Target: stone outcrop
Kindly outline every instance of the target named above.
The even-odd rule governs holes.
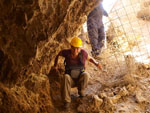
[[[26,85],[22,86],[14,86],[14,87],[10,89],[5,86],[2,84],[0,84],[0,112],[3,113],[29,113],[46,112],[53,112],[54,109],[53,106],[50,95],[50,91],[49,90],[50,86],[49,81],[46,75],[42,75],[31,74],[29,77],[29,79],[25,80],[24,84]]]
[[[92,112],[96,113],[98,112],[102,112],[102,113],[106,112],[110,113],[114,113],[116,109],[116,104],[124,100],[127,96],[132,95],[133,91],[134,93],[135,87],[136,86],[129,84],[127,86],[121,87],[117,87],[109,89],[107,88],[102,91],[97,95],[89,96],[83,98],[80,103],[78,107],[78,112],[84,112],[82,113]]]

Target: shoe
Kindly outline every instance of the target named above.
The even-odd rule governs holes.
[[[65,101],[64,106],[65,109],[69,109],[70,105],[70,102],[66,102]]]
[[[95,57],[99,55],[100,54],[98,50],[96,51],[91,51],[92,56]]]

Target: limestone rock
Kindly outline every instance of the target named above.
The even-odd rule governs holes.
[[[141,92],[138,91],[138,93],[137,91],[135,97],[137,102],[140,103],[146,102],[146,99],[142,96]]]
[[[103,103],[103,100],[102,99],[97,96],[99,95],[94,95],[92,96],[93,95],[85,97],[81,100],[81,102],[78,107],[77,110],[78,112],[87,113],[88,112],[95,113],[100,111],[100,108]]]
[[[111,98],[108,97],[104,98],[103,102],[104,101],[103,109],[108,112],[113,112],[115,110],[115,106]]]
[[[127,87],[124,87],[120,90],[119,95],[122,96],[127,96],[129,93],[126,88]]]
[[[98,95],[94,95],[94,102],[96,107],[100,107],[102,105],[103,101],[103,100],[98,97]]]
[[[118,102],[121,97],[120,95],[115,95],[117,96],[110,97],[110,98],[114,104]]]
[[[49,94],[49,92],[50,86],[49,81],[47,76],[42,74],[38,75],[33,73],[30,75],[29,74],[29,79],[27,79],[24,83],[26,88],[29,90],[33,91],[34,93],[38,93],[42,92],[42,89],[45,93]]]
[[[100,98],[104,98],[107,97],[107,94],[104,92],[100,93],[99,96]]]
[[[130,94],[131,93],[135,91],[135,87],[130,84],[126,87]]]

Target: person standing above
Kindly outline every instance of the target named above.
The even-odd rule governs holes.
[[[59,56],[63,56],[65,59],[65,73],[63,77],[64,78],[63,82],[62,91],[62,98],[64,102],[64,107],[67,109],[69,106],[71,102],[71,88],[73,87],[77,87],[78,89],[78,93],[80,97],[83,97],[84,95],[85,88],[87,87],[89,78],[89,74],[85,71],[85,67],[86,61],[89,61],[94,64],[101,70],[103,70],[102,69],[101,65],[97,62],[91,57],[88,54],[85,50],[81,48],[82,46],[82,42],[80,38],[78,37],[74,37],[71,41],[71,48],[69,49],[64,49],[59,52],[55,59],[54,68],[57,69],[58,60]]]
[[[99,5],[93,10],[90,12],[87,18],[87,27],[89,39],[92,47],[92,52],[91,50],[92,56],[96,56],[99,55],[104,44],[103,40],[105,39],[105,35],[103,21],[102,22],[103,15],[107,17],[108,17],[108,15],[106,11],[104,9],[102,3],[103,0],[101,0]]]

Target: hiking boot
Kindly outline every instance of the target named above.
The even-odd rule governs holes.
[[[95,57],[99,55],[100,53],[100,51],[98,50],[94,50],[96,51],[91,51],[92,56]]]
[[[70,105],[70,102],[66,102],[65,101],[64,106],[65,109],[69,109]]]

